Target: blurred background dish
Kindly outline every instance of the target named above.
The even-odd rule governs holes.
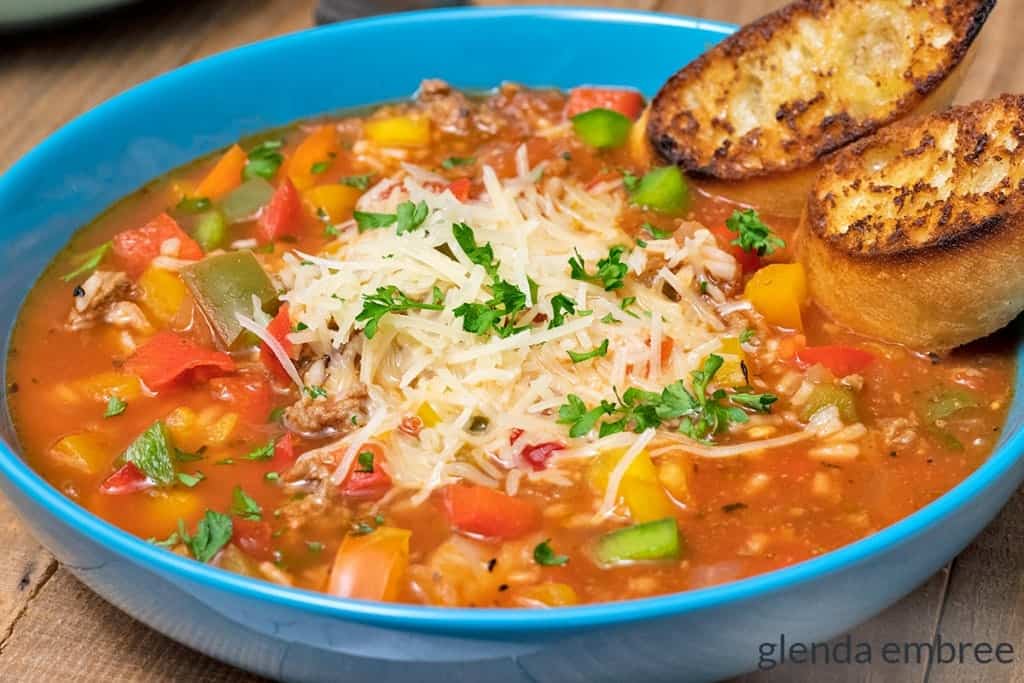
[[[315,12],[315,19],[318,24],[325,24],[365,16],[398,12],[463,6],[471,4],[470,0],[321,0]]]
[[[137,0],[3,0],[0,4],[0,29],[8,29],[39,24],[51,21],[61,20],[117,6],[129,4]]]

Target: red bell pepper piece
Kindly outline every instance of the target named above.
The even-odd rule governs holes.
[[[138,277],[161,252],[161,247],[166,240],[174,238],[180,240],[177,258],[187,260],[200,260],[203,256],[202,248],[186,233],[182,230],[175,220],[166,213],[162,213],[141,227],[123,231],[113,237],[113,252],[122,262],[127,272],[134,277]]]
[[[366,471],[362,469],[357,459],[349,473],[340,486],[342,495],[352,498],[363,499],[377,499],[384,495],[391,487],[392,481],[381,465],[384,460],[385,454],[382,446],[373,442],[364,443],[359,449],[357,453],[370,452],[373,456],[372,471]]]
[[[540,523],[540,512],[533,504],[488,487],[464,484],[456,484],[445,488],[442,495],[442,501],[451,526],[461,531],[504,540],[518,538],[538,528]]]
[[[280,307],[277,314],[267,327],[267,332],[280,343],[286,354],[291,355],[294,347],[287,337],[292,330],[288,304],[284,303]],[[262,361],[275,377],[285,382],[291,381],[289,376],[275,355],[265,343],[260,344],[260,356]]]
[[[597,108],[609,109],[620,113],[632,119],[639,117],[644,107],[644,100],[642,95],[634,90],[621,88],[579,87],[571,90],[566,107],[566,117],[570,118],[578,114]]]
[[[447,188],[457,200],[463,203],[467,202],[471,198],[472,182],[469,178],[459,178],[448,184]]]
[[[514,445],[524,432],[524,430],[517,428],[512,428],[510,431],[509,441],[510,445]]]
[[[100,486],[100,491],[105,494],[112,495],[121,495],[136,492],[150,488],[154,485],[134,463],[128,462],[111,474]]]
[[[857,348],[838,345],[828,345],[830,346],[806,347],[796,352],[795,358],[798,365],[804,367],[819,364],[827,368],[837,377],[842,377],[859,372],[872,364],[875,360],[875,356],[869,352]]]
[[[158,391],[172,386],[180,380],[202,381],[218,375],[229,373],[235,370],[235,363],[229,355],[200,346],[188,339],[170,331],[160,331],[130,356],[124,365],[128,372],[138,375],[149,388]]]
[[[525,446],[521,452],[522,458],[536,471],[543,470],[546,466],[548,460],[554,452],[565,449],[566,445],[559,442],[545,442],[538,444],[532,444]]]
[[[268,205],[259,217],[259,232],[262,239],[267,242],[286,236],[298,236],[301,228],[303,214],[302,203],[300,196],[290,179],[285,177],[278,186]]]
[[[709,229],[718,242],[721,249],[727,252],[734,257],[744,273],[750,273],[758,269],[761,265],[761,260],[756,252],[743,250],[739,245],[731,244],[737,237],[737,233],[732,232],[724,225],[718,225]]]
[[[291,433],[286,433],[276,441],[272,458],[270,462],[271,471],[281,472],[288,469],[296,460],[296,455],[294,451],[294,441]]]
[[[273,399],[271,387],[262,372],[246,372],[235,376],[217,377],[210,380],[210,390],[215,399],[228,403],[252,423],[261,423],[267,421]]]
[[[232,521],[232,541],[243,551],[254,558],[263,561],[272,561],[274,557],[272,542],[272,529],[268,522],[235,517]]]

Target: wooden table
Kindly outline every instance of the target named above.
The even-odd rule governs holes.
[[[0,172],[65,122],[128,87],[203,56],[263,38],[310,26],[314,0],[192,0],[179,2],[151,2],[54,30],[4,37],[0,45]],[[233,681],[256,680],[251,676],[190,651],[127,617],[87,590],[30,536],[0,497],[0,520],[4,549],[0,557],[0,681],[113,681],[144,680]],[[853,641],[929,641],[939,631],[946,640],[1013,642],[1019,663],[1005,666],[907,666],[784,667],[743,679],[758,683],[790,681],[1024,681],[1024,608],[1024,545],[1021,532],[1024,521],[1024,497],[1019,492],[995,522],[959,557],[910,596],[853,632]],[[962,102],[1005,91],[1024,92],[1024,70],[1019,69],[1013,43],[1024,31],[1024,1],[1003,0],[983,32],[980,53],[960,96]],[[781,4],[780,0],[621,0],[604,4],[681,13],[736,22],[745,22]]]

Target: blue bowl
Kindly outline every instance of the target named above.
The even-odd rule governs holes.
[[[344,600],[256,581],[188,560],[139,540],[86,512],[30,470],[17,454],[17,440],[6,411],[0,429],[7,442],[0,449],[0,486],[39,539],[89,587],[134,617],[190,647],[253,672],[287,680],[445,680],[532,681],[710,680],[758,668],[761,642],[825,640],[870,617],[917,586],[965,546],[997,512],[1021,481],[1024,407],[1017,400],[996,453],[967,480],[929,506],[869,538],[796,566],[726,585],[650,599],[553,610],[446,609]],[[0,178],[0,214],[3,218],[0,257],[0,325],[10,329],[22,298],[51,257],[79,227],[148,180],[248,134],[323,112],[407,96],[423,77],[439,76],[465,88],[487,88],[504,80],[563,87],[586,83],[633,85],[652,95],[669,75],[732,30],[730,26],[673,16],[615,11],[547,8],[543,9],[473,9],[394,15],[304,32],[242,48],[184,67],[129,91],[65,126]]]

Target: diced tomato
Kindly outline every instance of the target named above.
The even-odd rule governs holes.
[[[270,411],[273,398],[271,388],[262,372],[246,372],[236,376],[218,377],[210,380],[210,389],[212,394],[216,399],[230,404],[233,410],[237,410],[252,423],[262,423],[266,421]]]
[[[274,557],[272,542],[272,529],[268,522],[235,517],[232,521],[232,541],[246,553],[256,559],[263,561],[272,561]]]
[[[517,428],[512,428],[510,431],[510,435],[509,439],[510,445],[514,445],[524,432],[524,430]]]
[[[215,351],[198,345],[186,338],[169,331],[160,331],[130,356],[125,363],[125,370],[139,376],[150,389],[159,391],[175,385],[179,381],[202,381],[215,376],[233,372],[236,366],[231,357],[225,353]]]
[[[546,466],[548,460],[554,452],[565,449],[566,445],[559,442],[546,442],[538,444],[531,444],[524,447],[521,453],[522,458],[531,465],[535,471],[543,470]]]
[[[632,89],[618,88],[579,87],[571,90],[566,107],[566,116],[570,117],[597,108],[609,109],[620,113],[632,119],[639,117],[644,107],[644,99],[640,93]]]
[[[372,471],[363,471],[357,459],[352,468],[340,487],[342,495],[352,498],[365,499],[376,499],[381,497],[391,488],[392,480],[382,467],[385,457],[385,453],[382,445],[372,442],[367,442],[358,449],[357,453],[370,452],[373,456]]]
[[[793,358],[802,349],[806,346],[806,337],[802,334],[793,334],[784,337],[779,340],[777,354],[780,359],[787,360]]]
[[[294,451],[294,441],[291,433],[287,433],[279,438],[275,444],[273,456],[270,462],[271,471],[281,472],[289,468],[296,461],[296,455]]]
[[[423,427],[423,421],[418,415],[408,415],[403,417],[399,425],[399,430],[410,436],[418,437]]]
[[[538,528],[540,521],[540,512],[533,504],[488,487],[464,484],[456,484],[445,488],[442,495],[442,500],[451,526],[461,531],[498,539],[512,539],[520,537]]]
[[[660,351],[660,360],[663,367],[670,360],[674,349],[674,340],[670,337],[667,336],[662,339]]]
[[[146,476],[134,463],[129,462],[125,464],[109,476],[100,486],[100,491],[105,494],[112,495],[121,495],[140,491],[152,487],[153,483]]]
[[[737,238],[737,234],[728,229],[725,225],[718,225],[711,228],[711,232],[715,237],[719,244],[720,248],[729,253],[734,257],[744,273],[749,273],[758,269],[761,264],[761,258],[754,252],[744,250],[738,245],[731,244]]]
[[[828,346],[806,347],[796,352],[795,357],[797,364],[803,367],[819,364],[827,368],[837,377],[842,377],[859,372],[872,364],[875,360],[875,356],[869,352],[857,348],[838,345],[830,345]]]
[[[472,181],[468,178],[459,178],[448,184],[447,188],[455,197],[459,201],[464,203],[470,199],[472,188]]]
[[[267,327],[267,332],[280,343],[286,354],[291,355],[293,351],[293,346],[286,336],[292,331],[288,304],[284,303],[280,307],[277,314]],[[261,359],[265,366],[279,379],[285,382],[289,382],[290,378],[275,355],[267,345],[261,343],[260,350]]]
[[[301,196],[289,178],[284,178],[278,186],[268,205],[260,216],[259,223],[261,237],[266,243],[285,236],[298,236],[301,227],[303,215]]]
[[[182,230],[175,220],[166,213],[162,213],[141,227],[123,231],[113,237],[113,252],[122,262],[126,271],[134,277],[138,277],[161,252],[162,245],[169,239],[177,239],[179,243],[176,258],[187,260],[200,260],[203,256],[202,249],[189,235]]]

